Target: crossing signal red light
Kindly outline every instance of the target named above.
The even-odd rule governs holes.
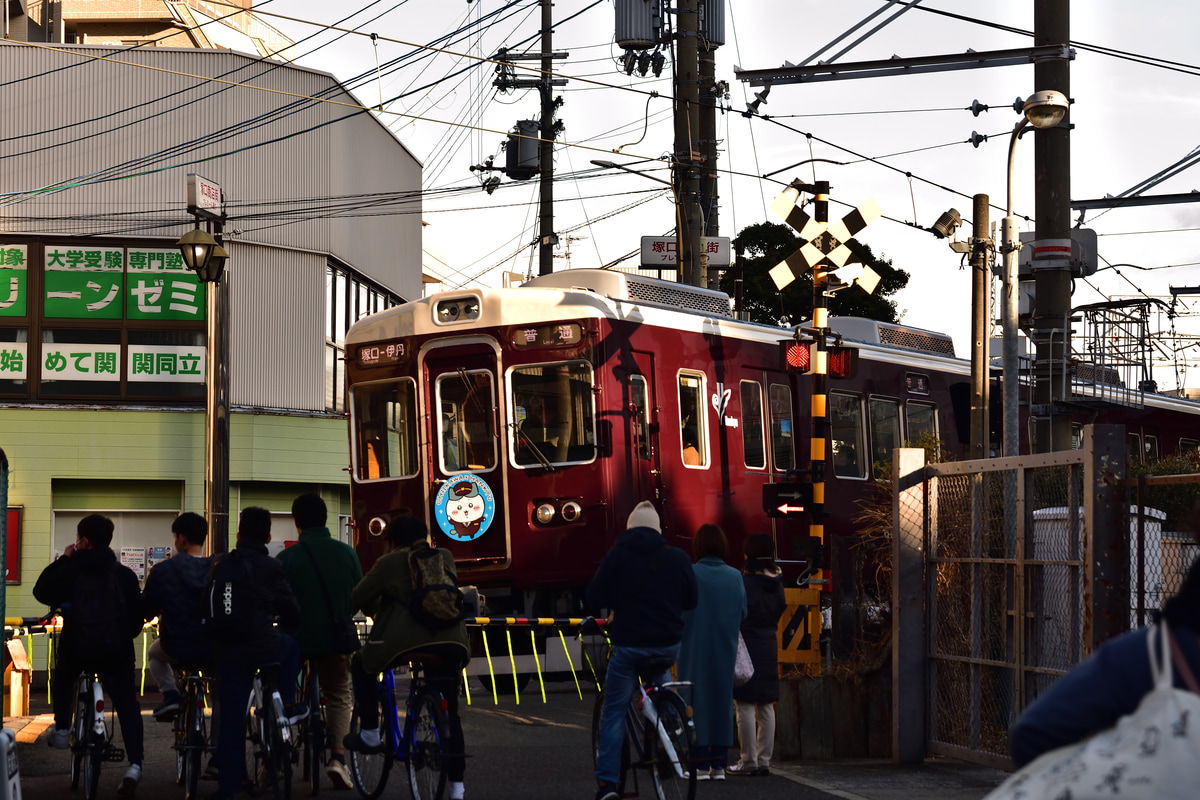
[[[829,375],[834,378],[854,378],[857,370],[858,353],[856,348],[850,347],[833,347],[828,352],[828,367]]]
[[[806,374],[810,374],[810,344],[793,341],[785,341],[781,343],[781,347],[785,371]]]
[[[785,371],[803,374],[814,374],[814,359],[815,344],[784,340],[781,344],[781,354]],[[839,346],[826,349],[827,373],[830,378],[852,378],[856,376],[858,356],[856,347]]]

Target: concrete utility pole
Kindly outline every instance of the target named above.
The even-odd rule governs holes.
[[[989,287],[991,278],[988,255],[989,229],[989,197],[985,194],[976,194],[973,199],[973,226],[970,255],[970,265],[972,272],[972,353],[969,459],[980,459],[990,457],[989,338],[991,320]]]
[[[1036,237],[1033,264],[1036,291],[1034,308],[1033,337],[1036,350],[1034,396],[1030,411],[1034,422],[1033,452],[1051,452],[1071,449],[1070,416],[1056,407],[1056,400],[1067,400],[1057,394],[1062,386],[1070,351],[1070,321],[1071,293],[1070,146],[1069,109],[1059,127],[1038,131],[1035,136],[1035,221]],[[1070,17],[1069,0],[1034,0],[1035,46],[1046,44],[1068,44],[1070,40]],[[1055,90],[1070,98],[1069,58],[1042,58],[1035,62],[1035,89]]]
[[[699,0],[681,0],[678,9],[677,32],[677,79],[675,117],[674,183],[677,203],[680,208],[678,239],[681,282],[694,286],[707,286],[706,264],[702,263],[703,251],[701,240],[703,231],[702,212],[700,205],[699,144],[700,134],[699,93],[700,86],[699,65]]]
[[[539,153],[540,187],[539,222],[539,275],[546,275],[553,272],[553,260],[556,237],[553,231],[554,220],[553,207],[553,143],[555,136],[551,73],[553,69],[552,26],[552,0],[541,0],[541,23],[542,27],[541,46],[541,82],[539,88],[541,107]]]
[[[703,236],[714,240],[719,234],[717,153],[716,106],[720,99],[715,77],[715,48],[706,43],[698,52],[698,63],[701,92],[701,105],[699,112],[700,148],[703,161],[700,170],[700,205],[703,217]],[[701,275],[703,285],[716,289],[719,279],[717,272],[707,269],[707,253],[701,255],[705,266]]]

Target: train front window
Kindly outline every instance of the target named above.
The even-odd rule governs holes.
[[[484,370],[468,370],[461,368],[456,372],[441,374],[437,379],[438,454],[442,471],[447,473],[461,471],[480,471],[492,469],[496,464],[495,397],[492,372]]]
[[[529,467],[584,463],[595,459],[595,418],[593,396],[593,375],[591,365],[584,361],[573,361],[541,364],[512,368],[508,375],[511,408],[509,444],[514,466]],[[642,384],[642,406],[646,403]]]
[[[351,389],[351,420],[354,449],[353,458],[355,477],[361,481],[414,476],[418,471],[415,382],[409,379],[355,385]]]
[[[830,393],[828,403],[831,446],[835,476],[846,478],[866,478],[863,447],[863,416],[861,399],[853,395]]]

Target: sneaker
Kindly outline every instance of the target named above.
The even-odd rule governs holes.
[[[599,787],[596,793],[595,800],[621,800],[621,796],[618,789],[617,785],[610,783],[602,783]]]
[[[178,712],[180,708],[180,694],[176,691],[164,693],[163,699],[163,703],[154,709],[152,713],[156,720],[163,722],[169,722]]]
[[[450,782],[449,791],[449,800],[465,800],[465,788],[463,782]]]
[[[726,770],[729,774],[737,776],[742,775],[748,776],[757,774],[758,771],[756,767],[752,766],[746,766],[743,762],[739,762],[731,765]]]
[[[711,779],[715,781],[724,781],[726,778],[726,770],[723,768],[712,768],[712,774]]]
[[[70,744],[70,728],[59,728],[55,727],[50,729],[50,732],[47,738],[47,743],[49,747],[62,750],[68,749]]]
[[[355,731],[346,735],[343,740],[343,745],[346,749],[369,754],[374,754],[386,752],[386,744],[382,740],[378,743],[374,745],[370,745],[363,741],[360,732]]]
[[[698,771],[696,778],[697,781],[709,781],[711,778],[711,771],[709,770]]]
[[[142,769],[140,764],[130,764],[116,791],[119,797],[133,797],[142,776]]]
[[[306,703],[300,702],[296,702],[285,706],[284,713],[287,719],[288,725],[295,725],[307,718],[309,715],[309,709]]]
[[[327,765],[326,771],[335,789],[348,789],[353,788],[353,784],[347,768],[343,762],[335,758],[331,758]]]

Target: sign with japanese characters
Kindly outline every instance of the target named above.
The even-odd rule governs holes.
[[[26,378],[27,342],[0,342],[0,378],[22,380]]]
[[[641,266],[655,268],[678,268],[678,245],[676,237],[645,237],[641,238]],[[726,267],[730,265],[731,239],[726,237],[701,238],[703,252],[708,255],[708,267]]]
[[[27,270],[28,245],[0,244],[0,316],[9,316],[22,317],[28,313],[27,290],[28,283]]]
[[[72,344],[44,343],[42,349],[42,362],[41,377],[42,381],[66,380],[89,381],[117,381],[120,377],[118,369],[121,346],[117,344]]]
[[[51,318],[121,319],[123,314],[121,291],[123,280],[123,253],[121,249],[67,245],[47,245],[45,251],[45,288],[44,315]]]
[[[513,332],[513,345],[518,348],[551,346],[569,344],[576,344],[582,340],[582,333],[581,326],[577,323],[563,323],[554,325],[520,327]]]
[[[195,273],[185,267],[180,250],[138,249],[131,248],[128,255],[127,290],[127,318],[141,320],[204,320],[205,289]]]
[[[132,344],[128,345],[128,381],[136,382],[204,383],[205,378],[205,347],[187,346],[137,345]]]

